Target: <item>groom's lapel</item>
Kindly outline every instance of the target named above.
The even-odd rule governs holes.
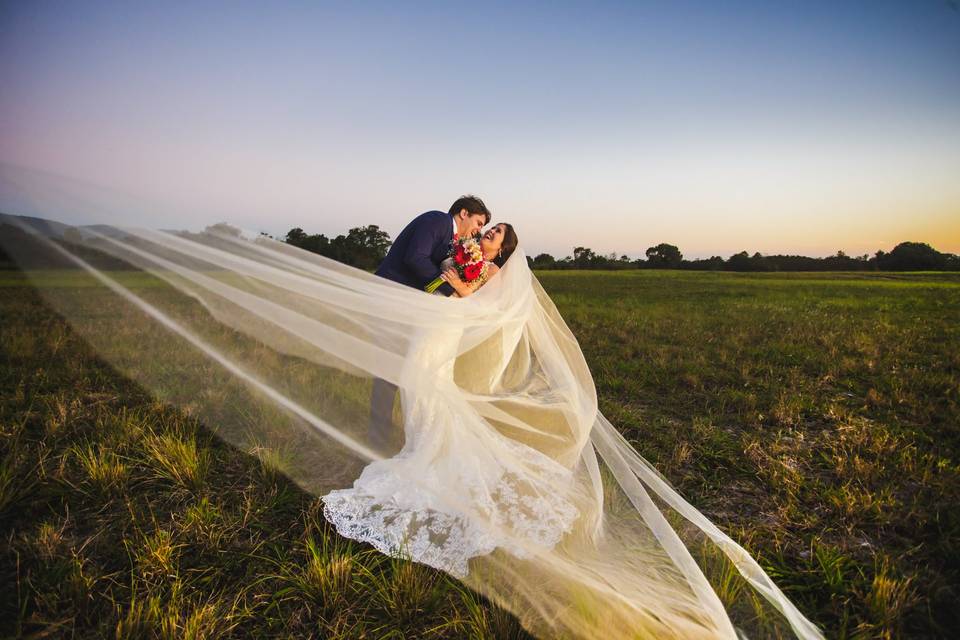
[[[451,242],[453,237],[453,225],[449,214],[444,220],[445,226],[442,231],[438,232],[431,257],[438,265],[448,256]]]
[[[440,235],[438,240],[435,245],[432,255],[433,261],[439,265],[447,256],[449,252],[450,243],[450,239],[443,235]]]

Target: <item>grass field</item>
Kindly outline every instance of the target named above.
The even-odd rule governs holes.
[[[742,274],[651,271],[555,272],[537,273],[578,339],[595,376],[602,412],[696,506],[749,550],[806,615],[836,638],[946,638],[960,623],[960,384],[960,276],[952,274]],[[524,638],[515,620],[437,570],[388,558],[330,532],[316,500],[275,472],[270,462],[228,447],[191,419],[164,406],[101,363],[14,269],[0,272],[0,635],[32,637],[127,637]]]

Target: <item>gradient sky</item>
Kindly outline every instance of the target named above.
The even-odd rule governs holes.
[[[960,11],[948,0],[670,2],[512,3],[245,3],[1,2],[0,16],[0,161],[44,170],[134,193],[145,205],[125,222],[157,227],[197,228],[220,220],[282,236],[292,227],[335,235],[362,224],[378,224],[394,237],[408,220],[425,209],[445,209],[463,192],[483,196],[497,221],[513,222],[528,253],[570,254],[575,245],[637,257],[649,246],[668,241],[692,257],[748,252],[861,255],[907,240],[928,242],[940,250],[960,254]],[[88,222],[66,213],[59,220]]]

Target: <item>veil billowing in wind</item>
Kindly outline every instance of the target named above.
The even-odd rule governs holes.
[[[526,494],[511,499],[534,507],[544,498],[560,498],[576,506],[578,517],[555,545],[540,545],[483,511],[455,487],[423,482],[427,470],[407,471],[406,481],[427,491],[436,504],[466,515],[475,529],[507,543],[470,560],[464,583],[514,613],[529,632],[543,638],[653,638],[822,637],[746,551],[685,501],[599,412],[593,380],[577,342],[528,265],[521,246],[487,285],[465,300],[431,296],[272,239],[220,224],[198,232],[156,230],[138,210],[139,228],[122,224],[68,227],[4,217],[0,241],[53,308],[64,316],[109,363],[163,400],[195,415],[214,433],[243,451],[260,451],[303,489],[318,496],[350,485],[368,463],[384,457],[366,445],[372,382],[377,377],[398,386],[405,400],[430,398],[458,417],[456,427],[482,441],[509,441],[516,451],[534,449],[562,471],[562,481],[526,486]],[[42,175],[4,167],[0,189],[2,212],[55,219],[65,211],[133,215],[130,203]],[[452,380],[417,362],[416,351],[432,334],[460,330]],[[498,449],[490,467],[532,474],[528,458]]]

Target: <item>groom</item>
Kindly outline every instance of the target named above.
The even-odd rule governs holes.
[[[397,237],[375,273],[379,276],[421,290],[441,274],[440,263],[448,256],[451,242],[455,239],[478,235],[483,226],[490,222],[491,214],[481,199],[471,195],[465,195],[454,202],[447,213],[434,210],[419,215],[406,226]],[[375,377],[372,388],[370,420],[368,428],[368,439],[371,447],[381,452],[388,450],[391,438],[393,406],[397,388],[389,382]],[[445,282],[435,290],[446,296],[453,294],[453,287]]]

